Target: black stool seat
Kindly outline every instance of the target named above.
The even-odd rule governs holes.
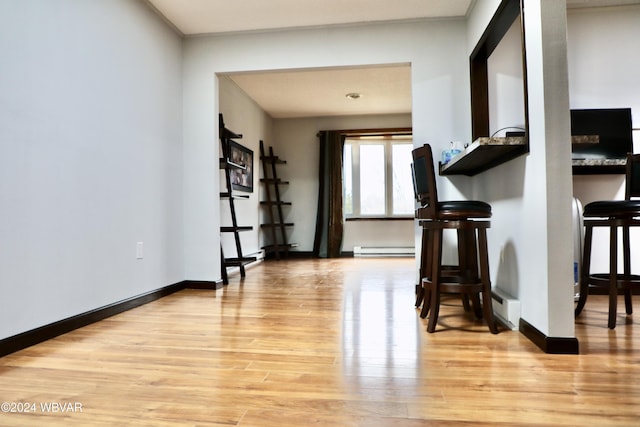
[[[465,200],[463,201],[445,201],[437,203],[437,215],[438,219],[445,219],[452,220],[474,218],[490,218],[492,214],[491,205],[485,202],[472,200]]]
[[[586,217],[605,217],[609,218],[616,217],[632,217],[640,215],[640,200],[614,200],[610,201],[597,201],[586,204],[583,209],[583,215]]]
[[[435,219],[440,220],[463,220],[476,218],[481,219],[491,218],[492,214],[492,208],[488,203],[480,201],[468,200],[462,201],[453,201],[437,202],[435,214]],[[417,209],[416,214],[416,219],[433,219],[433,212],[428,205]]]

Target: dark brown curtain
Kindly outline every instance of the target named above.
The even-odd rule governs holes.
[[[320,141],[319,190],[317,219],[313,253],[315,257],[328,258],[339,257],[341,254],[343,234],[342,169],[343,149],[345,136],[335,131],[322,131],[318,134]]]

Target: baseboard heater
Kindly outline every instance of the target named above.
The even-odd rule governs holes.
[[[492,289],[492,297],[494,314],[501,323],[513,330],[518,329],[520,314],[520,301],[499,289]]]
[[[360,257],[387,256],[415,256],[415,247],[377,247],[355,246],[353,250],[354,257]]]

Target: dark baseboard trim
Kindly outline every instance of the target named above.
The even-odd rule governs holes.
[[[532,325],[525,320],[521,318],[519,322],[519,331],[546,353],[551,354],[571,354],[575,355],[579,354],[579,343],[577,338],[565,337],[548,337]]]
[[[47,340],[64,334],[123,312],[140,306],[156,300],[186,288],[184,281],[136,296],[87,312],[74,316],[28,331],[0,340],[0,357],[7,355]]]
[[[222,280],[216,281],[201,281],[187,280],[183,282],[185,289],[198,289],[217,290],[223,288],[224,284]]]
[[[281,255],[281,260],[292,259],[310,259],[314,258],[313,252],[309,251],[289,251],[285,254]],[[272,261],[273,260],[277,260],[275,252],[270,252],[264,256],[264,260]]]

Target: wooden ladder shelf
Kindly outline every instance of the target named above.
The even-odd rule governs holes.
[[[242,199],[248,199],[249,195],[234,193],[231,178],[231,171],[235,169],[243,169],[245,166],[234,163],[230,154],[230,143],[235,139],[241,139],[243,135],[232,132],[224,126],[223,114],[219,114],[219,129],[222,152],[222,158],[220,158],[220,169],[224,171],[225,179],[226,191],[221,191],[220,196],[221,200],[226,199],[230,210],[232,226],[220,226],[220,233],[232,233],[235,241],[236,257],[225,257],[221,241],[221,271],[224,284],[228,284],[228,275],[227,268],[232,267],[239,267],[241,277],[245,278],[245,265],[256,261],[258,257],[244,255],[243,252],[239,232],[254,230],[252,226],[239,226],[236,217],[235,200]]]
[[[291,202],[282,201],[281,197],[280,186],[289,184],[289,181],[282,181],[277,174],[277,165],[285,165],[285,161],[274,155],[272,146],[268,148],[270,152],[266,153],[263,141],[260,141],[260,157],[262,165],[263,177],[260,181],[264,184],[264,191],[265,199],[259,203],[265,207],[267,221],[260,226],[265,233],[265,245],[261,248],[265,250],[265,255],[273,254],[276,259],[286,258],[289,254],[289,250],[298,245],[288,242],[287,233],[287,229],[295,224],[285,222],[285,216],[283,211],[283,207],[292,205]]]

